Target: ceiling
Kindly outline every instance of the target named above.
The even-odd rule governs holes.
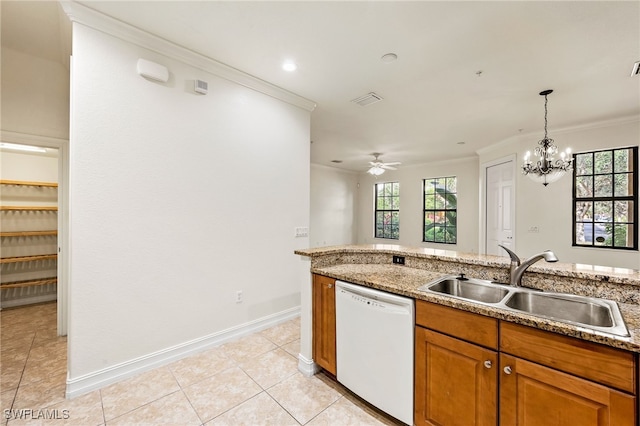
[[[354,2],[314,1],[284,2],[252,1],[81,1],[84,5],[312,100],[318,104],[311,117],[311,162],[364,172],[374,152],[380,152],[382,161],[400,161],[404,166],[471,156],[478,150],[519,134],[543,134],[544,99],[537,94],[544,89],[555,89],[549,97],[549,134],[558,129],[621,117],[640,116],[640,76],[630,77],[633,62],[640,61],[640,1],[497,2],[471,1]],[[49,18],[50,26],[34,10],[52,14],[51,2],[25,2],[31,10],[21,17],[21,25],[5,26],[21,6],[2,1],[2,43],[11,42],[11,48],[51,58],[61,58],[48,32],[65,31],[58,15]],[[382,101],[363,107],[350,101],[372,91],[383,97]],[[299,66],[296,72],[282,71],[281,63],[289,58]],[[392,51],[399,59],[388,64],[380,57]],[[21,37],[12,37],[9,32],[21,32]],[[555,140],[562,147],[561,137]]]

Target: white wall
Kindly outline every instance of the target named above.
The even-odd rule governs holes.
[[[36,154],[24,153],[16,151],[0,150],[0,178],[8,180],[36,181],[43,182],[58,182],[58,159],[56,154]]]
[[[2,130],[35,135],[41,135],[63,139],[68,139],[69,133],[69,70],[59,63],[15,51],[2,46],[1,77],[2,94],[1,123]]]
[[[71,242],[69,357],[69,384],[173,347],[298,307],[301,302],[301,285],[308,284],[309,264],[293,254],[294,249],[308,246],[308,238],[294,238],[294,227],[309,225],[309,146],[310,112],[223,79],[199,69],[74,22],[70,176]],[[167,66],[172,74],[167,84],[149,81],[136,74],[136,59],[144,58]],[[209,81],[209,95],[197,95],[191,90],[194,78]],[[235,304],[237,290],[243,291],[244,303]]]
[[[359,174],[360,185],[358,207],[358,243],[387,243],[418,247],[427,247],[473,253],[477,251],[478,243],[478,159],[474,157],[445,162],[420,165],[416,166],[402,166],[396,171],[388,171],[377,177],[364,173]],[[458,192],[458,244],[450,244],[428,243],[422,242],[423,228],[423,191],[422,187],[423,179],[450,176],[456,176]],[[400,182],[400,240],[378,239],[374,238],[374,183],[391,182]]]
[[[310,247],[316,247],[347,244],[354,244],[357,239],[357,226],[358,173],[319,165],[311,164],[311,192]]]
[[[516,252],[525,257],[547,249],[553,250],[562,262],[601,265],[640,269],[640,254],[635,251],[572,247],[572,178],[570,174],[545,187],[518,173],[516,183]],[[640,123],[637,118],[621,119],[606,123],[597,123],[580,128],[557,130],[550,129],[549,134],[561,150],[570,147],[573,152],[579,152],[620,147],[637,146],[640,140]],[[517,158],[517,169],[520,173],[524,153],[534,149],[543,134],[531,134],[517,137],[480,152],[480,164],[515,153]],[[527,230],[534,226],[539,228],[539,233],[531,233]]]

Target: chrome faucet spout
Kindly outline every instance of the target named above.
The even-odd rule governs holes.
[[[510,268],[510,280],[509,284],[517,287],[521,285],[521,280],[524,273],[531,265],[542,259],[548,262],[556,262],[559,260],[555,254],[551,251],[547,250],[541,253],[534,255],[523,261],[511,250],[501,245],[498,246],[502,248],[508,253],[511,259]]]

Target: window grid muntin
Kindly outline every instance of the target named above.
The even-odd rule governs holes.
[[[422,238],[423,242],[429,242],[447,244],[457,244],[457,176],[446,176],[448,177],[432,178],[423,179],[423,229]],[[429,191],[430,187],[427,185],[436,185],[435,182],[444,180],[445,184],[441,193],[446,194],[440,197],[440,202],[441,208],[435,208],[438,198],[439,193],[434,189],[433,193]],[[432,215],[433,219],[440,215],[442,219],[441,225],[436,225],[430,228],[431,223],[427,223],[428,215]],[[436,228],[443,229],[443,240],[436,240]],[[427,200],[429,196],[433,196],[434,204],[434,208],[427,208]],[[453,203],[448,198],[453,199]]]
[[[374,197],[375,208],[374,215],[374,238],[395,239],[399,239],[399,211],[400,207],[399,198],[399,182],[386,182],[382,183],[376,183],[374,187],[375,192]],[[390,208],[385,207],[390,206]]]
[[[623,250],[638,250],[638,233],[637,229],[638,217],[638,181],[637,177],[638,161],[638,146],[632,147],[618,148],[579,153],[573,155],[575,167],[573,172],[572,217],[572,245],[578,247],[590,247]],[[590,187],[592,195],[596,192],[595,182],[597,176],[611,176],[610,196],[577,196],[577,179],[591,178]],[[596,173],[596,154],[610,152],[611,162],[611,171],[606,173]],[[611,202],[611,220],[596,220],[596,204],[604,202]],[[591,220],[578,221],[577,210],[579,203],[592,203]],[[631,246],[627,246],[628,236],[624,246],[618,244],[615,229],[625,225],[631,234]],[[610,245],[596,244],[596,229],[599,224],[608,233],[607,226],[610,226]],[[627,202],[632,209],[632,215],[627,208],[627,220],[616,220],[616,202]],[[616,195],[616,176],[626,175],[627,188],[631,195]],[[591,242],[586,241],[582,242],[577,242],[577,233],[578,227],[582,226],[583,232],[585,224],[590,224],[591,232]],[[578,174],[578,157],[582,157],[590,155],[590,173]],[[616,152],[627,151],[627,160],[623,170],[619,171],[616,168]]]

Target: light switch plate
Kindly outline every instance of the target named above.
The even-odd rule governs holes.
[[[296,227],[295,230],[295,237],[308,237],[309,230],[308,227]]]

